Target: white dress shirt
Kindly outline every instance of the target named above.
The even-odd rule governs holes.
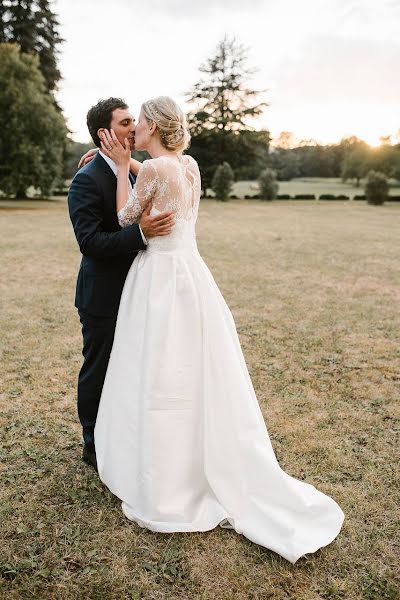
[[[109,166],[113,172],[116,177],[117,175],[117,166],[113,160],[106,155],[101,151],[99,151],[99,153]],[[145,238],[139,223],[139,228],[144,244],[148,244],[146,237]],[[130,180],[128,177],[128,188],[131,193],[132,190],[132,185]]]

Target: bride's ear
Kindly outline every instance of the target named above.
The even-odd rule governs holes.
[[[153,121],[150,126],[150,130],[149,132],[151,136],[155,131],[156,129],[156,123]]]

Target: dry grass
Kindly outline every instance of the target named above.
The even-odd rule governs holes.
[[[5,599],[108,600],[137,599],[272,600],[398,600],[399,590],[396,572],[399,557],[396,443],[399,433],[395,404],[399,393],[399,244],[400,206],[369,207],[364,204],[266,203],[237,201],[226,204],[204,201],[198,230],[200,248],[234,313],[255,387],[281,465],[292,475],[306,480],[336,498],[346,514],[345,526],[336,542],[293,565],[231,531],[218,528],[208,533],[154,534],[124,520],[118,500],[103,488],[94,472],[80,461],[80,433],[75,410],[75,382],[80,363],[81,338],[77,315],[73,306],[74,285],[79,258],[64,202],[43,203],[31,211],[28,203],[18,210],[0,209],[2,270],[1,277],[1,339],[3,348],[0,397],[2,481],[1,520],[0,597]]]

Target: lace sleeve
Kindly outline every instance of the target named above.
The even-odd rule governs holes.
[[[126,227],[139,220],[144,209],[154,196],[158,187],[158,178],[157,173],[151,161],[146,159],[143,163],[139,171],[136,182],[132,190],[124,207],[117,213],[119,223],[121,227]]]

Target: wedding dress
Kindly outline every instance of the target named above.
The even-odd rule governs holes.
[[[232,528],[252,541],[278,553],[291,562],[330,543],[339,533],[345,516],[336,502],[313,487],[286,474],[277,462],[244,359],[232,315],[197,248],[195,231],[200,195],[200,176],[197,164],[190,156],[172,155],[145,161],[126,206],[117,214],[122,227],[138,220],[145,205],[151,200],[153,214],[166,210],[176,210],[176,224],[171,235],[149,239],[147,249],[138,254],[128,274],[121,298],[113,346],[100,403],[95,432],[95,442],[99,474],[102,481],[122,502],[122,509],[127,518],[150,530],[160,532],[206,531],[218,526]]]

